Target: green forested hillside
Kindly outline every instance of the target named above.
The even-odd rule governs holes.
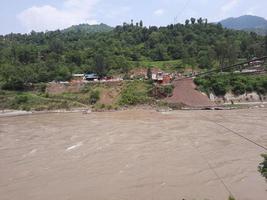
[[[92,33],[107,32],[113,30],[113,28],[105,24],[101,23],[102,24],[93,25],[85,24],[75,25],[63,30],[64,33],[69,32],[73,32],[80,33],[78,32]]]
[[[57,31],[42,33],[31,32],[31,34],[11,34],[4,36],[0,36],[0,82],[3,88],[10,89],[22,89],[27,83],[45,82],[53,80],[65,80],[69,79],[72,73],[89,72],[95,72],[102,76],[107,74],[122,73],[127,73],[129,67],[133,67],[151,62],[179,60],[182,65],[197,67],[201,69],[208,69],[235,63],[238,58],[246,58],[259,57],[266,54],[267,39],[254,33],[249,34],[245,32],[224,29],[221,25],[208,24],[205,20],[192,18],[186,21],[185,25],[181,24],[170,25],[166,27],[144,27],[142,21],[134,25],[125,23],[121,26],[118,26],[111,31],[94,33],[85,31]]]

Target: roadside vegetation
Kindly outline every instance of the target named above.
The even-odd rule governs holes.
[[[219,96],[224,96],[227,92],[231,92],[236,95],[241,95],[245,93],[246,92],[255,92],[261,95],[267,94],[267,75],[257,76],[242,75],[230,74],[220,74],[220,75],[201,77],[195,79],[195,82],[200,90],[208,94],[212,92],[216,95]]]
[[[262,160],[264,161],[260,163],[259,168],[258,166],[259,171],[266,180],[267,182],[267,154],[263,154],[261,155],[264,160]]]

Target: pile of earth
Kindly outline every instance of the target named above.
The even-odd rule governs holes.
[[[210,100],[207,95],[197,90],[197,88],[192,79],[180,79],[182,80],[178,80],[174,81],[173,85],[174,85],[173,95],[170,97],[166,98],[166,101],[169,103],[181,103],[187,106],[194,107],[208,107],[215,106],[215,103]]]

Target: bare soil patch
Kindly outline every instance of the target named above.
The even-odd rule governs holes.
[[[196,89],[196,85],[194,83],[192,79],[182,79],[184,80],[180,80],[174,81],[174,87],[173,96],[166,98],[166,101],[170,103],[181,103],[191,107],[213,106],[215,106],[215,103],[210,100],[207,95],[202,93]]]

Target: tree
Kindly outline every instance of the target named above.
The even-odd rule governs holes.
[[[151,48],[155,48],[156,45],[161,43],[162,37],[163,39],[163,34],[159,32],[152,32],[149,37],[148,41],[147,41],[150,47]]]
[[[208,53],[207,51],[200,51],[198,54],[198,63],[200,68],[205,69],[211,69],[212,67],[212,62],[211,58]]]
[[[154,61],[162,61],[170,59],[168,57],[167,49],[164,45],[160,44],[158,44],[151,52],[151,56]]]
[[[28,84],[36,81],[36,75],[30,67],[26,66],[23,66],[5,65],[1,67],[1,78],[4,84],[3,87],[3,89],[12,90],[23,90]]]
[[[185,25],[188,26],[190,22],[190,20],[188,19],[186,20],[185,21]]]
[[[187,27],[189,25],[190,21],[191,20],[186,19],[185,24]]]
[[[228,88],[224,81],[222,80],[216,80],[213,84],[212,82],[212,86],[213,92],[214,92],[216,96],[223,96],[227,93],[228,89]]]
[[[175,60],[176,59],[181,59],[184,55],[185,54],[184,51],[184,47],[180,44],[171,44],[170,46],[169,44],[168,51],[168,55],[172,57],[171,58]]]
[[[105,58],[103,54],[101,53],[97,53],[94,57],[93,62],[94,60],[93,65],[94,63],[94,71],[99,77],[103,77],[107,74],[108,68],[108,66],[105,60]]]
[[[223,41],[218,41],[216,44],[216,51],[217,57],[219,61],[219,64],[222,72],[226,64],[226,60],[228,52],[227,49],[228,48],[227,43],[225,40],[221,40]]]
[[[66,55],[66,61],[67,63],[76,64],[78,66],[80,66],[82,63],[82,59],[80,53],[76,51],[77,52],[68,52]]]
[[[64,49],[64,45],[62,41],[62,40],[57,39],[53,41],[51,40],[49,44],[49,49],[52,53],[53,52],[57,54],[61,54],[62,53]]]
[[[200,17],[197,21],[199,25],[200,24],[201,25],[203,23],[203,19],[201,18]]]
[[[233,40],[229,40],[228,43],[228,55],[227,53],[228,61],[228,65],[234,65],[236,63],[238,56],[240,52],[240,47],[239,47],[237,42]]]
[[[206,19],[204,19],[205,26],[207,26],[208,22],[208,21],[207,17]]]
[[[58,81],[66,81],[71,79],[71,75],[70,70],[68,67],[64,66],[60,66],[56,68],[56,73],[55,80]]]
[[[117,71],[119,71],[127,75],[129,71],[130,65],[130,64],[126,58],[122,56],[117,56],[115,57],[116,56],[108,58],[113,61],[113,62],[112,66],[111,63],[110,65],[111,61],[109,61],[110,68],[115,69]]]
[[[196,20],[196,19],[192,17],[190,20],[193,25],[195,24]]]
[[[141,20],[139,24],[141,28],[142,26],[143,28],[143,21]]]
[[[147,70],[147,77],[150,81],[152,78],[152,72],[150,67],[148,67]]]
[[[17,53],[16,52],[18,60],[18,61],[23,64],[35,63],[34,62],[36,61],[37,57],[37,51],[31,46],[22,46],[16,49]]]

